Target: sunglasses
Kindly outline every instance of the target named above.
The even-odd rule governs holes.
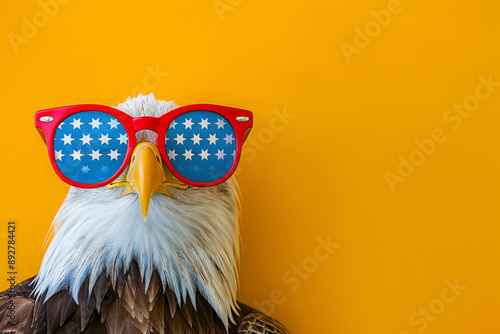
[[[173,110],[159,117],[133,117],[115,108],[99,105],[85,104],[43,110],[36,112],[35,125],[47,146],[50,160],[56,174],[65,182],[73,186],[83,188],[93,188],[103,186],[115,180],[123,171],[129,163],[136,144],[136,132],[147,129],[157,132],[157,146],[163,160],[172,174],[180,181],[188,185],[199,187],[213,186],[224,182],[234,173],[239,161],[243,144],[251,129],[253,122],[252,111],[216,105],[204,104],[187,105]]]

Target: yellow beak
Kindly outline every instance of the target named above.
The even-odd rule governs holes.
[[[171,175],[167,175],[164,170],[161,156],[159,150],[154,144],[148,142],[144,142],[137,145],[132,155],[130,166],[125,180],[119,180],[111,182],[108,186],[109,189],[121,186],[127,186],[128,188],[122,195],[132,193],[136,193],[139,197],[143,219],[147,220],[151,198],[154,193],[162,193],[172,197],[174,196],[167,187],[172,186],[177,188],[186,189],[188,186],[176,179]]]

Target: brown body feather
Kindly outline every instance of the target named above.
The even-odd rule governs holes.
[[[236,324],[230,324],[227,332],[222,322],[210,305],[199,293],[194,301],[189,300],[181,306],[171,289],[164,291],[157,273],[153,274],[147,290],[139,274],[138,265],[134,261],[129,271],[110,279],[104,271],[93,286],[89,288],[89,280],[85,281],[80,290],[77,304],[67,290],[60,291],[46,300],[44,294],[35,299],[32,295],[31,278],[15,286],[15,298],[10,290],[0,294],[0,333],[27,333],[39,334],[52,333],[63,334],[67,333],[112,334],[145,334],[149,333],[164,334],[193,333],[220,334],[224,333],[235,334],[272,334],[289,333],[279,322],[239,302],[240,315],[234,315]],[[12,304],[15,308],[15,317],[11,318]]]

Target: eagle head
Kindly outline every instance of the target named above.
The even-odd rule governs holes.
[[[136,133],[137,143],[130,162],[118,178],[109,184],[96,188],[83,188],[71,187],[51,226],[52,239],[46,251],[39,273],[35,279],[35,296],[44,295],[46,299],[63,290],[68,290],[76,302],[81,289],[92,288],[102,274],[112,279],[129,270],[134,261],[137,265],[146,290],[155,271],[158,275],[164,290],[171,289],[179,302],[194,301],[197,293],[201,294],[212,307],[226,326],[236,311],[236,296],[238,281],[236,268],[239,254],[239,198],[237,185],[233,178],[213,187],[201,187],[189,186],[178,180],[167,167],[156,145],[156,133],[149,130],[142,130]],[[156,100],[153,94],[146,96],[140,95],[136,98],[129,98],[116,108],[133,117],[159,117],[177,108],[174,102]]]

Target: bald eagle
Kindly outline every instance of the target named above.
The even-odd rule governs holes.
[[[48,236],[52,238],[37,275],[15,286],[15,297],[7,291],[0,294],[0,333],[231,333],[289,333],[279,322],[236,300],[238,277],[240,198],[238,187],[234,178],[210,187],[199,187],[187,185],[174,176],[162,157],[157,146],[157,132],[142,130],[136,133],[136,143],[130,162],[117,178],[108,184],[93,188],[71,187],[51,226]],[[159,117],[179,107],[172,102],[158,100],[152,95],[140,96],[131,98],[115,107],[120,111],[133,117]],[[56,151],[55,161],[60,160],[63,154]],[[93,150],[91,163],[100,154]],[[82,166],[83,174],[90,169],[86,166]],[[79,121],[73,127],[83,124]]]

